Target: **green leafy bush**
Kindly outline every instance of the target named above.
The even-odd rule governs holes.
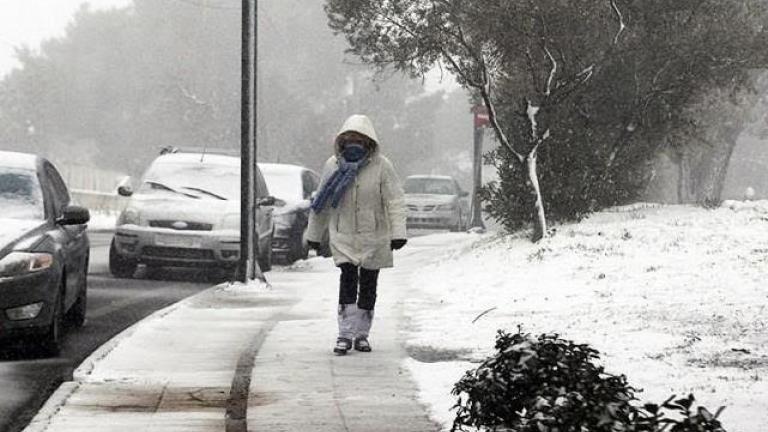
[[[466,431],[468,427],[519,432],[724,432],[717,418],[722,410],[714,414],[702,407],[693,410],[694,399],[693,395],[678,400],[673,396],[661,404],[646,404],[638,407],[635,389],[628,384],[625,375],[608,375],[596,362],[599,358],[599,352],[588,346],[545,334],[535,337],[518,331],[515,335],[499,331],[496,342],[496,352],[476,369],[470,371],[454,386],[453,394],[458,396],[453,431]]]

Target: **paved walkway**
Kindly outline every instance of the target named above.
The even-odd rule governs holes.
[[[62,384],[25,431],[75,432],[92,431],[160,432],[165,431],[193,432],[214,431],[433,431],[437,429],[416,400],[416,390],[401,362],[405,355],[398,337],[399,305],[398,279],[406,276],[407,268],[382,272],[380,295],[371,338],[373,353],[351,353],[339,358],[331,352],[336,330],[335,315],[338,272],[328,261],[316,262],[301,270],[271,273],[272,291],[243,286],[217,287],[150,316],[98,350],[75,371],[74,381]]]
[[[422,407],[415,400],[416,390],[401,362],[405,355],[398,337],[399,308],[396,301],[402,298],[396,287],[399,274],[394,270],[382,271],[380,285],[381,289],[371,339],[374,351],[370,353],[351,351],[345,356],[333,356],[331,350],[337,326],[332,314],[336,307],[337,271],[325,272],[322,276],[324,283],[300,290],[304,300],[280,319],[259,351],[252,376],[250,405],[248,411],[248,425],[250,431],[405,431],[420,432],[438,430],[436,426],[428,421]]]

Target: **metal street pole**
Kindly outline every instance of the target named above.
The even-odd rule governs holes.
[[[484,230],[485,226],[482,219],[481,202],[479,197],[482,184],[482,152],[484,129],[487,119],[487,112],[484,107],[476,106],[471,111],[474,115],[474,132],[473,177],[473,187],[471,205],[471,216],[469,228],[480,228]]]
[[[256,79],[257,74],[256,65],[257,54],[256,50],[257,40],[257,0],[242,0],[241,87],[241,213],[240,236],[240,264],[238,273],[240,281],[245,282],[257,279],[264,279],[257,262],[258,248],[256,221],[256,151]]]

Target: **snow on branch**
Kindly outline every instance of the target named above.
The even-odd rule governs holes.
[[[614,45],[618,44],[619,39],[621,35],[626,28],[626,26],[622,15],[615,1],[616,0],[610,0],[611,7],[617,16],[619,23],[619,29],[616,34],[613,41]]]
[[[551,68],[549,76],[547,81],[545,90],[544,94],[547,98],[551,95],[552,89],[552,85],[554,81],[558,68],[558,64],[554,57],[546,45],[543,48],[549,59],[551,63]]]
[[[203,106],[208,105],[208,102],[202,99],[195,94],[180,83],[177,83],[177,87],[181,92],[184,97],[189,100],[194,104]]]
[[[540,108],[532,104],[530,100],[526,98],[525,100],[527,105],[526,112],[530,125],[532,138],[535,140],[538,138],[538,124],[536,119],[536,115],[538,114]]]

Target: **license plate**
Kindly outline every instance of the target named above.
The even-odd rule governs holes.
[[[155,244],[159,246],[175,247],[188,248],[197,248],[201,247],[201,239],[197,237],[187,236],[180,236],[157,234],[155,237]]]

